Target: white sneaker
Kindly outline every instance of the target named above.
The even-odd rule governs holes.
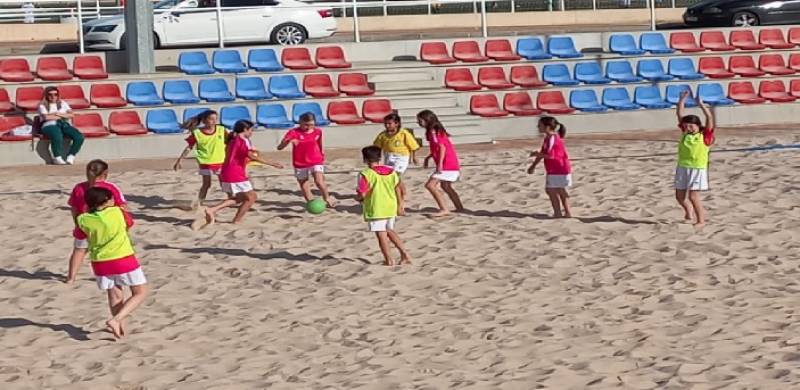
[[[53,164],[56,165],[65,165],[67,164],[62,157],[58,156],[60,157],[55,157],[53,160]]]
[[[66,164],[71,165],[73,165],[76,157],[73,155],[68,155],[66,159]]]

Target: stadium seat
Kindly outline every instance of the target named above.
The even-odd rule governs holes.
[[[637,75],[652,82],[667,81],[671,80],[675,77],[665,73],[661,60],[657,59],[642,59],[637,64]]]
[[[548,83],[558,86],[565,86],[578,85],[579,81],[573,79],[571,76],[567,65],[560,63],[544,65],[543,70],[543,80]]]
[[[759,95],[764,98],[773,102],[779,103],[786,102],[794,102],[797,98],[787,93],[784,83],[779,80],[766,80],[759,83]]]
[[[318,98],[336,97],[341,93],[334,88],[333,83],[329,75],[325,74],[309,74],[304,77],[303,82],[303,91],[307,94],[313,97]]]
[[[789,91],[790,89],[790,94],[795,97],[800,97],[800,79],[792,79],[790,82],[790,86]]]
[[[522,57],[514,53],[510,42],[506,39],[490,39],[485,42],[485,53],[488,57],[497,61],[513,61],[520,60]]]
[[[553,56],[547,53],[540,38],[519,38],[516,44],[517,54],[529,60],[542,60],[551,59]]]
[[[365,119],[358,114],[357,107],[353,101],[331,101],[327,107],[327,116],[334,123],[342,125],[350,125],[361,124],[365,122]]]
[[[800,27],[794,27],[789,29],[788,34],[788,42],[793,44],[796,45],[800,45]]]
[[[99,108],[115,108],[127,106],[127,101],[122,96],[119,86],[115,83],[105,83],[101,84],[92,84],[90,91],[90,103]]]
[[[147,129],[143,125],[137,111],[127,110],[129,111],[115,111],[109,114],[109,129],[111,133],[122,136],[144,135],[148,133]]]
[[[698,73],[695,69],[694,63],[691,58],[673,58],[668,61],[668,73],[682,80],[694,80],[703,79],[704,77],[703,73]]]
[[[692,32],[674,32],[670,34],[670,47],[685,53],[701,52],[706,50],[704,47],[698,46],[697,42]]]
[[[795,45],[786,41],[784,37],[783,33],[780,29],[774,28],[760,30],[759,35],[759,42],[764,45],[770,48],[775,49],[786,49],[793,48]]]
[[[663,109],[672,107],[672,104],[663,99],[658,86],[639,86],[635,88],[634,95],[634,102],[648,109]]]
[[[349,96],[368,96],[374,94],[375,90],[369,85],[366,74],[362,73],[339,73],[337,81],[339,91]]]
[[[614,87],[610,88],[605,88],[602,93],[602,105],[615,110],[635,110],[641,107],[637,103],[632,102],[629,94],[626,88],[622,87]]]
[[[750,30],[738,30],[730,32],[730,44],[735,47],[744,50],[762,50],[766,48],[766,45],[758,43],[752,31]]]
[[[686,84],[674,84],[672,85],[668,85],[666,89],[666,100],[670,103],[677,105],[681,95],[684,91],[688,91],[689,95],[685,103],[685,107],[696,107],[697,103],[691,90],[690,86]]]
[[[16,95],[15,100],[17,108],[27,111],[37,111],[42,100],[44,91],[42,87],[36,86],[34,87],[18,87],[16,90]]]
[[[549,114],[570,114],[576,110],[567,105],[564,97],[561,91],[543,91],[538,93],[536,101],[539,109],[548,113]]]
[[[759,69],[769,74],[774,75],[789,75],[797,72],[793,69],[787,67],[783,57],[781,54],[762,54],[759,58]]]
[[[171,109],[155,109],[147,111],[146,119],[146,127],[155,134],[167,134],[182,133],[183,131],[178,122],[175,112]]]
[[[104,137],[110,134],[103,122],[99,113],[80,113],[73,116],[72,125],[80,131],[85,137],[89,138]]]
[[[192,118],[210,109],[207,107],[189,107],[184,109],[182,117],[183,122],[186,122]]]
[[[149,81],[143,81],[141,82],[131,82],[127,84],[126,93],[126,97],[127,101],[134,105],[143,106],[163,105],[164,101],[158,94],[154,83]]]
[[[699,84],[697,90],[697,95],[700,101],[713,106],[722,106],[734,104],[734,100],[727,98],[721,84],[717,83],[706,83],[702,84]]]
[[[584,112],[605,112],[608,108],[600,104],[594,90],[590,89],[583,89],[579,90],[574,90],[570,92],[570,106]]]
[[[316,122],[315,120],[317,126],[326,126],[330,124],[330,120],[326,119],[319,104],[315,102],[309,102],[307,103],[295,103],[292,107],[292,118],[295,123],[299,123],[299,118],[302,114],[309,113],[315,114]]]
[[[252,122],[252,117],[249,110],[246,106],[242,105],[233,105],[231,106],[225,106],[221,108],[220,113],[220,123],[229,129],[233,129],[235,123],[239,120],[247,120]]]
[[[3,88],[0,88],[0,112],[8,112],[13,110],[14,108],[7,90]]]
[[[519,92],[509,92],[504,95],[503,104],[503,109],[516,116],[531,116],[540,115],[542,111],[534,107],[533,102],[529,94],[524,91]]]
[[[476,41],[457,41],[453,43],[452,52],[452,56],[458,60],[471,63],[488,61],[490,58],[482,54]]]
[[[248,53],[248,65],[250,68],[260,72],[273,72],[282,71],[284,68],[277,59],[277,55],[273,49],[251,49]]]
[[[724,62],[721,57],[701,57],[699,61],[699,71],[708,77],[713,78],[729,78],[734,77],[735,74],[727,70]]]
[[[635,56],[640,55],[645,53],[645,51],[637,47],[635,40],[631,34],[612,34],[609,40],[610,51],[617,54]]]
[[[193,75],[213,74],[215,71],[208,62],[208,57],[204,52],[198,51],[193,51],[191,52],[183,52],[179,55],[178,64],[180,71],[186,74]]]
[[[46,81],[61,81],[70,80],[74,77],[69,71],[66,61],[63,57],[57,56],[59,57],[42,57],[38,58],[36,68],[36,73],[39,78]]]
[[[266,87],[262,78],[258,76],[253,76],[251,77],[241,77],[236,79],[236,96],[241,99],[248,100],[258,100],[271,99],[272,95],[266,90]]]
[[[368,99],[363,102],[362,107],[362,114],[365,119],[375,123],[383,123],[386,116],[393,112],[392,106],[390,100],[386,99]]]
[[[162,95],[164,100],[172,104],[195,104],[200,102],[200,98],[195,95],[192,85],[188,80],[169,80],[164,82],[162,88]]]
[[[497,97],[493,94],[479,94],[475,95],[472,95],[470,99],[470,110],[471,114],[483,117],[499,117],[508,115],[508,112],[500,108]]]
[[[73,110],[81,110],[90,108],[90,102],[86,98],[83,89],[80,85],[62,85],[57,86],[61,100],[66,102]]]
[[[519,86],[525,88],[537,88],[546,86],[548,84],[539,78],[538,72],[533,65],[518,65],[511,67],[510,76],[510,81]]]
[[[278,104],[265,104],[257,106],[257,123],[267,128],[289,128],[294,126],[294,122],[289,119],[285,108],[282,104],[276,103]]]
[[[729,70],[734,73],[743,77],[757,77],[765,75],[765,72],[756,68],[753,58],[747,55],[742,56],[731,56],[729,59]]]
[[[316,64],[325,68],[349,68],[353,65],[346,60],[343,49],[339,46],[323,46],[317,48],[315,54]]]
[[[5,59],[0,62],[0,78],[7,82],[26,82],[33,81],[34,77],[31,71],[27,60],[25,59],[13,58],[15,59]]]
[[[91,55],[89,56],[76,56],[73,60],[73,74],[77,77],[85,80],[104,79],[108,78],[108,74],[105,69],[102,59],[98,56]]]
[[[238,50],[214,50],[212,57],[212,65],[219,73],[247,73],[247,68],[242,60],[242,59]]]
[[[763,103],[767,100],[757,95],[752,83],[748,81],[742,82],[732,82],[728,84],[728,96],[737,102],[743,104],[759,104]]]
[[[588,84],[606,84],[611,82],[611,79],[604,77],[600,66],[598,62],[582,62],[576,64],[574,68],[574,78],[579,81]]]
[[[225,79],[219,78],[211,78],[209,79],[201,79],[199,83],[199,97],[208,102],[228,102],[236,100],[231,92]]]
[[[281,53],[281,61],[284,67],[294,70],[309,70],[316,69],[317,65],[312,62],[311,55],[307,48],[301,47],[284,47]]]
[[[630,62],[626,60],[617,60],[615,61],[608,61],[606,65],[606,77],[620,83],[629,83],[642,81],[642,78],[634,74]]]
[[[269,93],[281,99],[293,99],[306,97],[304,92],[300,91],[297,80],[293,75],[276,75],[269,78],[268,89]]]
[[[423,42],[420,47],[420,56],[421,60],[433,64],[448,64],[457,62],[456,58],[451,57],[444,42]]]
[[[468,68],[448,68],[445,73],[445,87],[458,91],[471,91],[480,90],[481,86],[475,83],[472,73]]]
[[[644,33],[640,35],[639,42],[641,49],[642,49],[652,54],[671,54],[676,50],[667,46],[667,44],[663,34],[656,32],[652,32],[650,33]]]
[[[731,51],[736,49],[735,47],[728,44],[724,35],[721,31],[703,31],[700,36],[700,43],[703,48],[714,51]]]
[[[800,71],[800,54],[798,53],[791,53],[789,59],[789,67],[794,70],[796,71]]]
[[[5,117],[0,117],[0,141],[4,142],[8,142],[29,141],[33,138],[31,134],[21,135],[15,135],[8,133],[8,131],[18,127],[26,125],[26,119],[22,116],[9,116]]]
[[[490,67],[483,67],[479,69],[478,76],[478,83],[481,85],[490,89],[506,89],[513,88],[515,85],[507,80],[503,67],[497,66],[492,66]]]
[[[554,56],[561,58],[578,58],[584,55],[576,50],[574,43],[571,37],[555,37],[548,39],[548,53]]]

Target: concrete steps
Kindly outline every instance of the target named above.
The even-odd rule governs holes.
[[[375,73],[371,72],[367,72],[369,81],[377,83],[403,82],[410,81],[426,81],[430,82],[435,79],[431,72],[413,72],[399,73],[393,72],[389,73],[385,72]]]

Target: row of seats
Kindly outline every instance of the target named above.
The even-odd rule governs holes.
[[[420,60],[433,64],[449,64],[459,61],[473,63],[487,61],[491,59],[499,61],[514,61],[522,58],[531,59],[549,59],[553,57],[566,58],[578,58],[583,56],[575,47],[573,40],[569,37],[554,37],[548,39],[546,52],[541,40],[537,38],[522,38],[517,41],[517,50],[515,54],[510,43],[507,39],[491,39],[486,41],[484,45],[484,55],[476,41],[457,41],[453,43],[452,57],[445,42],[423,42],[420,47]]]
[[[671,53],[678,49],[684,52],[689,51],[696,52],[705,50],[720,51],[730,51],[738,49],[745,50],[760,50],[768,48],[775,49],[788,49],[800,45],[800,28],[792,28],[789,33],[789,39],[787,40],[780,29],[762,29],[758,35],[758,41],[751,30],[735,30],[730,32],[728,41],[722,31],[705,31],[700,34],[700,47],[696,42],[694,36],[691,32],[684,32],[672,33],[670,37],[672,47],[667,47],[662,34],[658,33],[644,33],[639,38],[639,46],[632,34],[612,34],[609,39],[609,47],[611,52],[623,55],[641,55],[647,52],[655,54],[666,54]]]
[[[62,57],[41,57],[37,59],[35,74],[32,72],[27,60],[23,58],[17,58],[7,59],[0,61],[0,79],[7,82],[27,82],[34,81],[35,76],[46,81],[61,81],[70,80],[74,77],[87,80],[102,79],[108,78],[102,59],[98,56],[75,56],[73,60],[72,72],[68,67],[66,60]]]
[[[282,50],[280,63],[274,49],[251,49],[248,53],[247,65],[243,62],[238,50],[215,50],[212,55],[212,60],[210,64],[206,53],[201,51],[182,52],[179,57],[178,64],[179,69],[186,74],[197,75],[220,73],[246,73],[250,69],[261,72],[272,72],[281,71],[285,68],[296,70],[310,70],[315,69],[319,66],[332,69],[351,68],[351,63],[346,60],[343,49],[338,46],[325,46],[316,48],[314,61],[312,61],[310,51],[303,47],[289,47]]]
[[[94,113],[83,113],[75,114],[72,121],[72,125],[78,129],[85,137],[90,138],[104,137],[110,135],[111,133],[119,135],[143,135],[149,132],[142,123],[136,111],[115,111],[110,114],[108,126],[105,125],[100,114]],[[0,117],[0,141],[24,141],[32,139],[30,135],[16,135],[6,134],[8,130],[13,129],[17,127],[26,125],[26,118],[22,116],[10,116],[6,117]]]

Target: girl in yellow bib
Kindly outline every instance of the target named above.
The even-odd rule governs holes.
[[[394,171],[401,175],[406,171],[410,162],[418,166],[418,162],[415,153],[420,147],[413,134],[408,129],[401,127],[401,119],[399,115],[395,113],[390,113],[384,119],[385,131],[381,132],[375,139],[373,144],[382,150],[384,157],[384,165],[392,167]],[[403,200],[407,197],[407,192],[402,180],[399,185],[402,195]],[[405,208],[402,200],[399,209],[399,215],[405,215]]]
[[[714,142],[714,117],[706,104],[698,99],[697,103],[705,116],[705,124],[701,124],[700,118],[695,115],[684,115],[686,102],[688,98],[688,92],[683,92],[680,97],[676,111],[679,122],[679,127],[682,133],[678,145],[678,158],[675,176],[675,195],[677,200],[684,212],[684,220],[691,221],[694,213],[696,227],[702,227],[705,222],[705,214],[699,193],[709,189],[707,168],[709,160],[709,151]]]
[[[176,171],[180,169],[182,160],[194,149],[199,167],[198,173],[202,178],[202,183],[197,199],[191,203],[193,209],[199,207],[206,198],[209,189],[211,185],[211,176],[218,176],[225,158],[226,147],[225,142],[228,132],[224,126],[218,124],[218,114],[212,110],[206,110],[184,123],[182,127],[190,131],[190,135],[186,139],[187,145],[173,166]]]

